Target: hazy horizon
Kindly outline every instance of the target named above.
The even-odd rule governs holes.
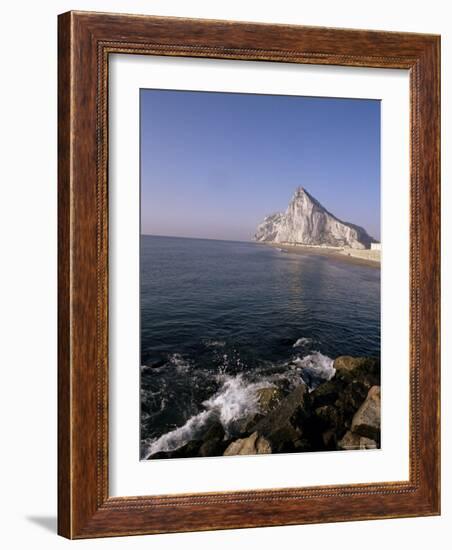
[[[330,212],[340,220],[364,227],[371,236],[380,239],[380,102],[376,100],[350,99],[160,90],[140,90],[141,108],[141,231],[143,235],[250,242],[257,226],[269,214],[285,211],[297,187],[302,185]]]
[[[146,236],[162,238],[173,238],[182,239],[205,240],[209,240],[229,242],[244,242],[242,243],[257,242],[252,239],[245,240],[241,239],[223,239],[204,237],[189,237],[181,235],[169,235],[159,234],[141,233],[141,236]]]

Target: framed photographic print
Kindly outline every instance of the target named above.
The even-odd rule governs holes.
[[[74,538],[296,524],[439,514],[439,44],[439,36],[81,12],[70,12],[59,16],[59,534]]]

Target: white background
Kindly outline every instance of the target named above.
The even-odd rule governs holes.
[[[270,548],[293,545],[299,547],[365,549],[404,546],[412,549],[449,548],[452,531],[451,410],[452,373],[449,367],[451,356],[451,295],[450,284],[443,287],[443,517],[259,529],[71,542],[55,536],[56,495],[56,58],[56,14],[71,9],[81,9],[317,25],[442,33],[443,131],[443,247],[443,282],[451,279],[452,219],[452,188],[447,184],[451,175],[451,161],[445,153],[451,150],[450,129],[451,118],[450,85],[452,70],[452,18],[447,12],[448,2],[439,0],[402,2],[382,0],[378,3],[346,0],[308,2],[272,1],[248,2],[232,0],[221,2],[164,0],[160,1],[75,1],[7,2],[2,7],[2,80],[0,91],[1,178],[0,223],[1,246],[0,297],[1,332],[0,361],[3,377],[0,387],[2,451],[0,461],[1,541],[4,548],[40,547],[50,549],[75,545],[91,548],[115,547],[168,549],[177,546],[185,548]]]
[[[110,492],[113,496],[205,492],[407,480],[409,475],[408,457],[409,317],[409,82],[407,70],[330,67],[225,60],[166,58],[150,56],[127,56],[120,54],[110,59],[110,134],[109,193],[110,209],[110,377],[110,410],[115,412],[110,425]],[[138,461],[139,449],[139,310],[139,88],[149,88],[204,90],[230,92],[328,96],[334,88],[334,96],[381,99],[381,186],[383,259],[381,276],[382,322],[382,449],[375,451],[350,451],[346,453],[318,453],[233,457],[176,460]]]

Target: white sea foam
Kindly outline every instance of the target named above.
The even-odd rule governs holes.
[[[315,350],[314,352],[302,358],[298,358],[293,361],[296,369],[300,371],[301,376],[307,385],[310,391],[311,391],[321,383],[330,380],[335,374],[334,361],[329,357]]]
[[[182,426],[165,434],[151,442],[148,448],[147,457],[161,451],[167,452],[175,450],[201,435],[206,429],[209,424],[216,420],[220,421],[226,432],[234,428],[235,423],[241,419],[258,411],[258,399],[257,390],[273,385],[266,381],[255,383],[249,383],[244,380],[242,375],[233,376],[225,375],[220,375],[223,382],[219,391],[203,403],[205,410],[193,416]]]
[[[162,451],[166,452],[175,450],[196,437],[197,434],[204,429],[209,419],[210,411],[202,411],[202,412],[190,418],[183,426],[179,427],[174,430],[167,433],[156,439],[149,445],[147,455],[149,456],[155,453]]]
[[[215,348],[216,347],[221,348],[225,346],[226,344],[226,342],[222,340],[206,340],[205,343],[206,346]]]
[[[169,356],[169,365],[170,365],[176,368],[178,372],[183,372],[187,371],[190,367],[190,366],[189,362],[184,359],[181,354],[175,353]]]
[[[225,375],[222,387],[216,394],[203,403],[207,410],[213,411],[218,417],[224,428],[227,430],[236,422],[242,418],[257,411],[258,407],[257,392],[261,388],[270,386],[269,382],[249,383],[244,380],[242,375],[232,376]]]
[[[334,363],[332,359],[316,350],[310,354],[293,360],[287,365],[283,372],[272,374],[268,376],[263,375],[259,382],[250,382],[241,374],[233,376],[222,373],[217,375],[217,379],[221,384],[220,389],[211,397],[202,403],[204,410],[189,418],[185,424],[151,441],[147,450],[147,457],[158,452],[168,452],[176,450],[192,440],[199,438],[213,422],[220,421],[227,433],[233,432],[239,421],[259,411],[258,396],[258,390],[267,387],[272,387],[280,381],[285,380],[294,388],[303,380],[311,391],[321,383],[331,379],[335,375]],[[186,369],[190,366],[176,353],[170,360],[178,368]]]
[[[301,337],[294,343],[292,347],[294,348],[307,346],[313,343],[313,339],[311,338],[305,337]]]

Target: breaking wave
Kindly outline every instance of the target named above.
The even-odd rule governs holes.
[[[267,381],[251,383],[246,382],[243,375],[232,376],[220,375],[223,380],[220,390],[211,397],[203,402],[204,410],[188,419],[184,425],[165,434],[151,442],[147,450],[147,457],[161,451],[167,452],[175,450],[198,437],[212,424],[216,421],[220,422],[227,433],[233,431],[236,425],[240,420],[258,412],[259,407],[257,390],[273,385]]]
[[[182,426],[161,436],[161,437],[151,442],[147,450],[147,457],[161,451],[167,452],[172,451],[182,446],[191,440],[196,438],[205,428],[210,416],[210,411],[202,411],[202,412],[192,417]]]
[[[310,392],[320,384],[331,379],[335,375],[334,361],[329,357],[317,351],[303,357],[295,357],[291,361],[277,365],[268,365],[254,371],[254,380],[248,379],[244,374],[230,375],[222,373],[214,375],[215,380],[220,383],[220,387],[213,395],[202,402],[203,410],[193,415],[182,425],[158,437],[146,441],[146,451],[143,455],[147,457],[156,453],[174,451],[191,441],[201,437],[212,424],[219,421],[228,435],[234,434],[236,430],[240,431],[240,422],[259,411],[258,391],[262,388],[284,386],[289,391],[304,381]],[[170,361],[178,368],[186,368],[190,364],[175,353]]]

